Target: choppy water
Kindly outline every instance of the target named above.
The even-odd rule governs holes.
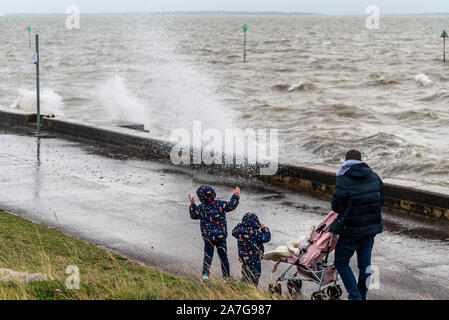
[[[316,162],[335,164],[340,162],[346,149],[354,147],[362,150],[367,161],[383,175],[449,185],[449,179],[449,72],[449,63],[442,63],[442,41],[439,37],[443,28],[449,29],[447,17],[381,17],[381,29],[374,31],[365,29],[365,18],[359,17],[81,17],[81,30],[65,30],[65,18],[22,18],[0,17],[1,41],[0,105],[34,108],[34,79],[33,50],[28,49],[27,25],[31,24],[41,37],[41,73],[44,109],[70,117],[99,120],[116,118],[146,123],[156,135],[167,136],[172,129],[191,126],[192,120],[203,120],[203,127],[222,128],[279,128],[281,160],[297,163]],[[240,28],[243,23],[248,23],[248,63],[242,63],[242,32]]]

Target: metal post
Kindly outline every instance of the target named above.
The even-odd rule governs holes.
[[[446,62],[446,37],[444,37],[443,40],[443,62]]]
[[[443,62],[446,62],[446,57],[445,44],[445,40],[448,36],[448,35],[444,29],[440,37],[443,38]]]
[[[36,35],[35,41],[36,49],[35,57],[36,71],[36,86],[37,106],[37,132],[39,135],[40,131],[40,92],[39,73],[39,37],[37,33]]]
[[[244,62],[246,62],[246,30],[244,30]]]

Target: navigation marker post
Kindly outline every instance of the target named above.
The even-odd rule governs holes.
[[[35,39],[36,50],[34,58],[34,64],[36,64],[36,86],[37,106],[37,112],[36,116],[37,120],[37,133],[39,136],[40,132],[40,93],[39,72],[39,38],[38,34],[36,34]]]
[[[29,25],[27,28],[29,35],[29,48],[31,48],[31,33],[32,27]]]
[[[444,51],[443,56],[443,62],[446,62],[446,55],[445,44],[445,40],[448,36],[448,35],[444,29],[443,32],[440,37],[443,38],[443,47]]]
[[[248,29],[248,27],[245,23],[242,27],[242,28],[244,32],[244,62],[246,62],[246,32]]]

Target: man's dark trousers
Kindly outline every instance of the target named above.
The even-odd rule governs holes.
[[[366,270],[371,264],[371,255],[373,247],[375,235],[365,236],[351,236],[341,235],[335,249],[335,261],[334,263],[349,295],[347,299],[354,300],[366,300],[366,295],[368,290],[366,282],[370,275]],[[357,258],[359,273],[358,281],[357,281],[349,265],[349,262],[355,251],[357,254]]]

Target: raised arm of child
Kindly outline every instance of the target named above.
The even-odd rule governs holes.
[[[228,212],[232,211],[237,208],[238,204],[239,206],[240,193],[240,189],[241,188],[237,187],[233,190],[233,194],[230,201],[229,202],[223,201],[222,200],[221,205],[222,207],[224,212]]]
[[[195,199],[193,196],[192,198],[190,194],[188,196],[190,203],[189,212],[192,219],[197,220],[202,218],[202,214],[198,207],[195,203]]]
[[[261,223],[261,228],[257,230],[254,231],[254,235],[258,240],[259,241],[263,243],[269,242],[271,239],[271,233],[268,227],[266,227],[264,223]]]

